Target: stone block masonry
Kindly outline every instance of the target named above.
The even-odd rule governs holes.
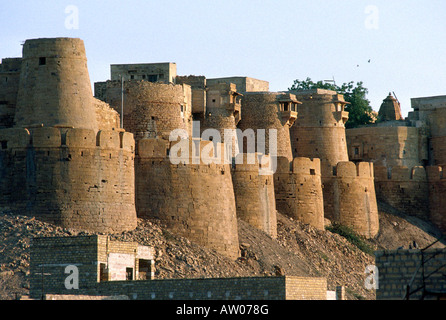
[[[7,58],[2,60],[0,66],[0,128],[8,128],[13,126],[14,119],[17,100],[17,93],[19,89],[19,84],[21,67],[22,63],[22,58]]]
[[[274,182],[277,210],[282,213],[304,223],[309,224],[321,230],[324,230],[324,216],[323,197],[320,167],[320,159],[298,158],[294,158],[291,164],[286,157],[278,157],[277,162],[277,169],[274,175]]]
[[[332,197],[328,199],[328,203],[332,203],[334,216],[331,218],[336,222],[348,226],[361,235],[368,238],[372,238],[379,232],[379,220],[374,181],[373,163],[362,162],[357,164],[348,162],[339,162],[336,167],[335,173],[329,182],[333,192]]]
[[[256,152],[274,155],[285,157],[292,161],[293,157],[290,140],[290,129],[297,117],[297,106],[299,103],[294,95],[280,92],[276,93],[270,92],[248,92],[243,95],[242,100],[242,118],[237,127],[244,132],[248,130],[254,130],[255,138],[258,138],[257,130],[265,130],[265,150],[259,150],[260,144],[258,145],[256,150],[247,150],[247,140],[239,141],[240,151],[249,153]],[[270,140],[270,129],[277,130],[277,141],[274,141],[275,137],[271,136],[271,143]],[[275,150],[269,150],[274,145]]]
[[[0,151],[1,205],[64,227],[99,232],[122,232],[136,227],[136,212],[134,204],[134,142],[132,134],[121,131],[100,131],[96,134],[93,130],[85,129],[43,127],[30,130],[22,129],[0,129],[0,139],[6,148]]]
[[[277,228],[276,205],[274,187],[273,172],[269,169],[271,158],[260,154],[240,154],[235,158],[235,163],[232,168],[232,179],[236,203],[237,217],[247,222],[253,226],[265,232],[273,238],[277,238]],[[254,157],[250,162],[250,156]]]
[[[420,137],[420,128],[401,126],[375,126],[347,129],[346,134],[349,158],[352,161],[363,161],[374,162],[375,166],[384,166],[388,167],[401,166],[412,167],[419,166],[423,164],[422,160],[427,159],[427,141]]]
[[[426,168],[429,186],[429,218],[438,228],[444,232],[446,232],[446,215],[445,217],[446,199],[445,195],[446,193],[446,175],[444,172],[444,166],[428,166]]]
[[[131,299],[140,300],[326,300],[327,293],[327,282],[325,278],[299,277],[285,276],[287,277],[260,277],[238,278],[190,279],[163,280],[145,281],[129,283],[117,282],[101,283],[98,287],[99,294],[103,295],[107,295],[114,292],[122,292],[122,286],[127,284],[127,291]]]
[[[235,200],[231,174],[231,169],[229,164],[204,163],[202,158],[197,159],[191,152],[178,163],[173,163],[168,155],[174,155],[174,148],[181,144],[187,148],[183,152],[192,151],[193,143],[198,142],[198,151],[202,154],[204,149],[213,143],[209,141],[191,140],[181,140],[177,142],[171,142],[161,139],[141,139],[139,143],[139,151],[135,161],[136,177],[136,208],[138,217],[160,219],[173,231],[199,244],[217,251],[233,259],[239,258],[239,249]],[[219,150],[223,151],[222,144]]]
[[[171,132],[177,129],[184,129],[191,137],[192,131],[192,95],[190,86],[158,83],[153,83],[146,81],[124,81],[124,103],[123,108],[124,112],[123,119],[124,129],[129,132],[133,133],[137,142],[143,138],[161,138],[168,139]],[[107,103],[120,114],[122,101],[121,81],[108,81],[104,83],[101,95],[101,99]]]
[[[21,127],[27,127],[35,125],[53,126],[62,125],[95,130],[99,129],[95,114],[91,84],[88,72],[86,55],[83,41],[79,39],[65,38],[53,38],[49,39],[37,39],[27,40],[23,47],[23,55],[14,125]]]
[[[316,89],[314,90],[292,92],[302,104],[298,105],[298,116],[294,124],[290,129],[291,144],[294,157],[302,157],[317,158],[321,159],[322,167],[322,177],[331,174],[331,168],[341,161],[349,161],[348,156],[345,132],[345,124],[348,119],[348,114],[345,110],[346,103],[341,95],[329,90]]]
[[[411,168],[400,166],[389,167],[379,166],[374,166],[375,176],[375,187],[377,200],[385,203],[409,215],[416,216],[423,219],[429,219],[429,189],[426,170],[423,166],[418,166]]]
[[[77,296],[79,300],[110,300],[114,299],[155,301],[160,300],[231,300],[262,301],[285,300],[327,300],[327,282],[325,278],[284,276],[286,277],[265,277],[231,278],[185,279],[173,279],[142,281],[115,281],[97,283],[95,288],[77,290],[68,294],[62,295],[56,291],[46,295],[47,299],[60,299],[75,300]]]

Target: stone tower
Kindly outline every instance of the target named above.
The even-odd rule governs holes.
[[[348,113],[344,108],[347,103],[342,96],[331,90],[316,89],[312,90],[294,92],[298,100],[302,102],[298,109],[299,116],[294,125],[290,130],[291,143],[294,157],[300,157],[319,158],[321,165],[321,180],[323,185],[324,211],[324,216],[332,221],[351,226],[358,232],[368,237],[373,237],[378,230],[375,224],[378,216],[376,197],[373,182],[374,173],[372,164],[362,163],[355,164],[349,161],[346,139],[345,124],[348,119]]]
[[[349,161],[348,156],[345,132],[345,124],[348,119],[348,113],[344,109],[346,103],[342,96],[333,91],[320,89],[295,92],[297,100],[303,102],[298,108],[299,115],[296,121],[290,130],[291,144],[294,157],[300,157],[319,158],[321,162],[322,177],[332,174],[332,169],[339,161]]]
[[[81,39],[56,38],[27,40],[23,47],[23,56],[17,94],[17,106],[15,111],[13,127],[0,130],[0,205],[17,212],[31,215],[43,220],[66,227],[97,232],[120,232],[134,229],[136,225],[136,214],[134,202],[134,168],[133,164],[135,143],[132,135],[118,128],[119,116],[105,104],[93,98],[88,74],[84,44]]]
[[[14,120],[15,111],[17,102],[17,94],[19,86],[20,74],[22,63],[22,58],[5,58],[7,59],[2,59],[2,63],[0,65],[0,129],[5,128],[9,128],[13,126]]]
[[[15,125],[19,127],[27,127],[35,125],[52,126],[67,126],[77,128],[98,130],[98,124],[96,120],[90,79],[88,71],[86,54],[83,41],[79,39],[67,38],[51,38],[47,39],[39,39],[27,40],[23,46],[23,57],[17,101],[17,109],[15,115]]]
[[[293,157],[290,140],[290,129],[297,117],[297,106],[300,102],[296,100],[295,94],[284,93],[280,92],[276,93],[270,92],[246,92],[242,99],[242,110],[243,116],[237,127],[244,133],[244,138],[239,140],[240,149],[247,153],[257,152],[269,155],[276,152],[277,157],[285,157],[291,162]],[[263,146],[257,142],[262,134],[264,137],[264,150],[260,150]],[[248,144],[252,147],[256,150],[249,150],[247,143],[250,138],[254,143]],[[272,135],[271,129],[276,132]],[[273,146],[276,150],[270,150]]]
[[[121,81],[112,81],[114,80],[94,84],[97,90],[101,83],[101,91],[100,98],[107,103],[118,112],[121,113],[121,106],[124,112],[123,119],[123,125],[125,130],[134,134],[136,142],[143,138],[163,138],[168,140],[171,132],[176,129],[181,129],[186,131],[188,135],[191,135],[192,122],[191,113],[191,93],[190,86],[160,83],[153,83],[146,80],[129,80],[124,82],[123,87],[124,91],[122,97],[122,86]],[[121,105],[124,100],[123,107]]]
[[[239,152],[238,147],[237,136],[235,130],[241,118],[241,95],[237,91],[236,84],[226,83],[216,83],[218,84],[208,85],[206,89],[206,110],[203,118],[201,122],[201,132],[204,139],[203,132],[208,129],[213,129],[219,132],[221,142],[225,143],[232,150],[228,150],[228,154],[234,156]],[[215,137],[212,138],[215,142]]]

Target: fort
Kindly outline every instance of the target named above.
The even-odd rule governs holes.
[[[446,97],[417,98],[412,100],[413,111],[406,120],[402,118],[399,103],[391,94],[383,101],[376,124],[352,129],[344,128],[349,116],[343,96],[333,91],[320,89],[300,91],[269,92],[269,82],[248,77],[229,77],[208,79],[204,76],[177,75],[176,63],[111,64],[110,80],[95,83],[93,94],[87,67],[86,51],[82,40],[70,38],[30,39],[23,44],[23,57],[2,59],[0,70],[0,206],[69,228],[105,233],[117,233],[134,229],[138,219],[160,219],[174,232],[233,259],[240,256],[237,219],[241,219],[273,238],[277,236],[277,211],[323,231],[328,222],[349,226],[363,237],[372,238],[379,232],[378,202],[383,202],[401,211],[434,222],[441,230],[446,230],[446,220],[443,213],[446,178],[443,169],[446,164],[445,133]],[[227,154],[227,161],[215,164],[204,161],[202,155],[211,158],[219,154]],[[208,129],[215,129],[224,138],[217,141],[201,134]],[[252,132],[252,136],[228,136],[223,133],[237,130]],[[186,157],[173,162],[179,147],[189,150]],[[178,128],[188,134],[172,139],[171,133]],[[255,140],[255,147],[248,143],[249,138]]]

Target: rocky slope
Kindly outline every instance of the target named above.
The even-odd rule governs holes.
[[[366,266],[374,263],[374,256],[363,251],[338,234],[326,230],[320,231],[278,213],[278,239],[272,239],[264,233],[239,220],[239,238],[242,257],[234,261],[193,243],[168,231],[162,224],[156,221],[139,220],[137,228],[133,231],[111,236],[122,241],[136,241],[142,245],[153,246],[156,251],[156,278],[195,278],[287,275],[308,276],[322,276],[328,278],[328,290],[334,290],[337,285],[345,286],[348,299],[375,299],[375,292],[364,289],[365,271]],[[18,296],[27,294],[29,287],[29,272],[30,238],[37,236],[64,236],[90,234],[82,231],[61,228],[30,217],[13,215],[4,210],[0,215],[0,299],[14,299]],[[402,246],[407,247],[415,241],[419,247],[427,246],[442,234],[428,223],[412,217],[407,217],[399,213],[387,213],[383,211],[380,214],[380,232],[375,239],[365,242],[374,249],[395,249]],[[445,246],[441,242],[435,246]]]

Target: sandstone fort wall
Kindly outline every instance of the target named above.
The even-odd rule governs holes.
[[[346,134],[348,149],[348,153],[350,161],[371,161],[377,166],[389,166],[387,167],[400,166],[413,167],[423,165],[423,160],[427,160],[427,140],[420,139],[419,128],[403,126],[391,127],[383,127],[374,126],[370,127],[356,128],[346,130]]]
[[[332,184],[333,182],[333,198],[331,203],[333,204],[334,221],[338,222],[343,225],[349,226],[358,233],[368,238],[374,237],[379,232],[379,222],[374,180],[373,164],[364,162],[356,164],[352,162],[339,162],[336,167],[336,174],[333,175]]]
[[[320,165],[320,159],[298,158],[294,158],[291,164],[286,157],[279,157],[277,160],[277,169],[274,175],[274,183],[276,199],[276,205],[278,211],[304,223],[309,224],[321,230],[324,230],[324,215],[323,198]]]
[[[253,226],[265,232],[273,238],[277,238],[277,227],[276,204],[275,198],[273,173],[269,168],[270,157],[253,153],[253,160],[249,159],[249,155],[245,154],[239,154],[235,160],[232,171],[232,177],[237,213],[237,217],[247,222]],[[264,169],[270,172],[260,171]]]
[[[100,232],[120,232],[136,228],[136,212],[134,206],[134,141],[130,133],[114,131],[100,131],[96,134],[93,130],[66,128],[43,127],[31,129],[4,129],[0,131],[0,137],[3,147],[1,151],[1,166],[2,196],[0,201],[4,207],[11,207],[19,212],[24,212],[49,222],[69,228],[83,229]]]
[[[429,217],[429,189],[425,167],[419,166],[411,168],[403,166],[386,167],[382,166],[375,166],[375,184],[377,200],[388,204],[404,213],[426,219]]]
[[[188,163],[173,164],[167,155],[178,142],[169,143],[160,139],[144,139],[139,141],[139,151],[135,166],[136,170],[136,208],[138,217],[160,219],[172,230],[202,245],[235,259],[239,256],[239,249],[237,229],[237,220],[234,194],[230,164],[205,164],[199,158],[197,164],[193,164],[194,158],[191,152],[185,159]],[[204,152],[203,149],[212,142],[198,141],[199,146],[197,150]],[[186,148],[191,147],[193,142],[187,140],[183,140],[186,144]]]
[[[5,128],[12,127],[14,119],[15,114],[15,110],[17,102],[17,95],[19,88],[20,73],[22,61],[22,58],[7,58],[2,60],[0,66],[0,129]]]

